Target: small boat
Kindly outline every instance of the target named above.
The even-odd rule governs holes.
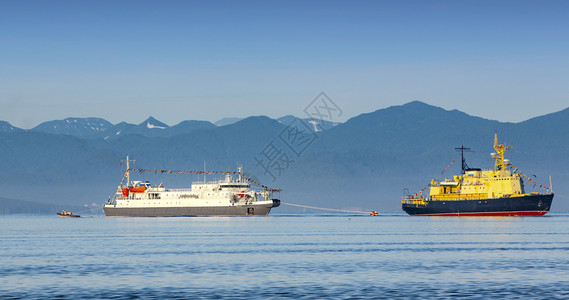
[[[77,215],[72,213],[67,210],[63,210],[61,213],[57,213],[58,216],[61,217],[74,217],[76,218],[81,216],[79,215]]]

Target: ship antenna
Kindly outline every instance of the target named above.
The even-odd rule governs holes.
[[[127,186],[131,185],[130,184],[130,162],[135,162],[135,160],[130,160],[128,155],[127,154],[126,160],[122,160],[126,162],[126,170],[127,182]]]
[[[494,145],[494,149],[496,150],[496,154],[492,157],[496,159],[495,166],[495,170],[505,170],[508,164],[504,159],[504,152],[507,150],[513,149],[513,147],[512,146],[508,146],[501,144],[499,144],[497,134],[497,132],[495,132]]]
[[[238,167],[238,182],[241,183],[243,182],[243,168],[240,164]]]
[[[462,144],[460,148],[455,148],[456,151],[460,151],[461,152],[462,166],[462,173],[464,174],[467,169],[469,169],[468,165],[467,165],[465,160],[464,157],[464,152],[471,152],[471,148],[464,147]]]

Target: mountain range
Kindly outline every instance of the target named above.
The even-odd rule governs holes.
[[[515,123],[509,123],[475,117],[456,110],[447,110],[418,101],[395,106],[356,116],[343,123],[326,122],[287,116],[277,119],[260,116],[232,120],[221,126],[205,121],[185,121],[171,127],[151,117],[137,125],[123,122],[115,125],[100,118],[71,118],[43,123],[30,130],[20,129],[0,121],[0,185],[4,198],[14,200],[0,202],[3,207],[21,201],[70,206],[101,205],[114,193],[123,176],[124,168],[120,161],[128,155],[135,160],[134,168],[166,170],[203,170],[234,170],[241,164],[249,176],[266,185],[282,188],[282,202],[331,208],[386,211],[400,211],[400,198],[405,188],[412,192],[419,191],[461,154],[454,149],[463,145],[472,149],[473,153],[464,153],[470,167],[491,168],[494,132],[498,132],[499,139],[515,147],[505,154],[517,168],[535,176],[536,182],[549,186],[549,175],[556,193],[551,211],[568,211],[569,179],[569,109]],[[151,173],[135,174],[143,179],[173,187],[183,187],[200,178],[193,176],[171,176]],[[460,173],[459,158],[442,177]],[[284,204],[277,211],[296,211]],[[18,211],[4,207],[1,211]],[[531,191],[540,187],[526,186]]]
[[[4,121],[0,121],[0,132],[10,133],[13,132],[22,132],[26,131],[43,133],[68,135],[83,138],[93,138],[114,139],[120,136],[131,135],[139,135],[147,137],[170,137],[183,134],[190,133],[196,130],[210,130],[214,128],[233,124],[244,119],[241,118],[225,118],[213,123],[206,121],[189,120],[183,121],[174,126],[170,126],[150,116],[150,117],[138,125],[122,122],[115,125],[104,119],[100,118],[67,118],[63,120],[56,120],[44,122],[29,130],[18,128]],[[309,126],[312,131],[317,132],[329,129],[340,123],[310,118],[306,118],[302,120],[311,125]],[[296,118],[292,115],[288,115],[277,119],[277,121],[286,125]]]

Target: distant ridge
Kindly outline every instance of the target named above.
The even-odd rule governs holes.
[[[122,136],[129,134],[136,125],[130,124],[125,122],[121,122],[115,125],[114,125],[107,130],[105,130],[102,134],[105,140],[110,139],[116,138],[119,137],[122,133]]]
[[[418,101],[414,101],[403,105],[393,106],[360,115],[322,131],[316,131],[308,147],[292,150],[295,142],[307,142],[293,130],[284,131],[295,117],[287,116],[275,120],[264,116],[249,117],[224,126],[218,126],[206,121],[185,121],[171,127],[151,117],[137,125],[123,122],[108,128],[95,138],[12,129],[0,132],[0,186],[4,197],[32,201],[50,201],[69,204],[102,203],[112,196],[124,174],[124,166],[119,163],[127,155],[136,160],[135,167],[174,170],[202,170],[206,160],[208,170],[234,170],[239,163],[247,173],[266,185],[283,188],[282,200],[329,208],[358,207],[379,210],[398,206],[403,188],[417,192],[440,174],[442,169],[458,157],[455,148],[463,145],[474,150],[466,156],[469,167],[492,168],[493,134],[497,131],[501,141],[515,147],[506,155],[516,167],[535,176],[534,181],[547,185],[551,174],[555,192],[561,195],[569,195],[569,187],[561,183],[569,181],[569,109],[515,123],[499,122],[469,115],[457,110],[448,110]],[[150,180],[156,184],[163,182],[172,187],[186,187],[192,180],[204,180],[193,177],[157,175],[145,173],[139,179]],[[551,211],[569,211],[569,203],[555,198]],[[460,173],[460,167],[455,163],[444,176]],[[530,192],[535,186],[530,184],[526,186]]]
[[[128,134],[141,135],[147,137],[157,137],[162,136],[164,131],[170,128],[169,126],[161,122],[154,118],[151,116],[142,122],[137,125],[131,126],[124,126],[124,129],[118,134],[115,133],[115,136]]]
[[[205,121],[187,120],[188,121],[183,121],[176,125],[168,128],[169,129],[165,130],[164,136],[169,137],[183,134],[187,134],[197,130],[211,130],[217,127],[209,121]]]
[[[148,119],[138,125],[145,127],[149,129],[165,129],[169,128],[169,126],[155,119],[154,117],[150,116]]]
[[[124,122],[118,124],[105,131],[102,135],[105,140],[118,138],[128,135],[138,135],[146,137],[169,137],[177,135],[186,134],[198,130],[212,129],[217,127],[208,121],[184,121],[174,126],[169,126],[150,116],[149,118],[137,125],[135,125]]]
[[[70,135],[78,137],[94,137],[112,126],[110,122],[100,118],[67,118],[63,120],[57,120],[45,122],[31,129],[32,132],[41,132],[53,134],[59,134]]]
[[[227,118],[223,118],[213,123],[217,126],[223,126],[232,124],[237,122],[241,120],[243,120],[243,118],[233,117],[229,117]]]
[[[15,132],[21,132],[24,130],[13,126],[9,123],[4,121],[0,121],[0,132],[10,133]]]
[[[303,120],[309,127],[313,132],[319,132],[327,130],[341,123],[339,122],[332,122],[330,121],[313,118],[304,118],[300,119]],[[279,118],[276,120],[278,121],[286,126],[290,125],[297,117],[291,115],[287,115]]]

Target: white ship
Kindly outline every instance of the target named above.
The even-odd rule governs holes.
[[[193,182],[189,189],[166,189],[163,185],[153,186],[147,181],[130,181],[129,157],[126,158],[127,169],[125,176],[127,180],[127,187],[118,186],[114,199],[110,199],[108,204],[103,205],[103,210],[106,216],[134,216],[151,217],[166,216],[170,217],[177,216],[264,216],[268,215],[271,209],[280,205],[279,197],[273,198],[275,194],[280,195],[281,190],[268,188],[260,189],[252,189],[250,181],[243,175],[241,167],[238,170],[236,178],[230,174],[225,174],[224,180]]]

